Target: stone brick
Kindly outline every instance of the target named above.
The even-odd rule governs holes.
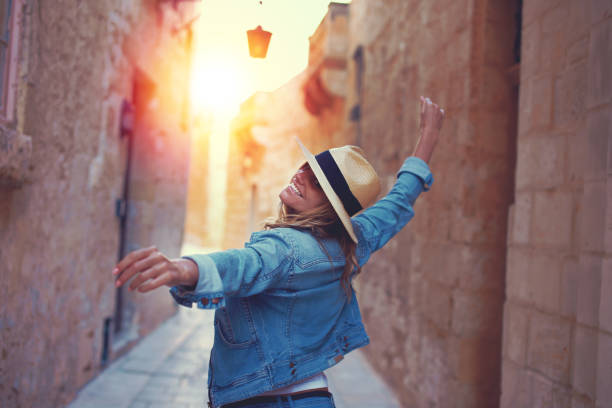
[[[526,362],[526,358],[528,334],[529,316],[527,309],[521,307],[510,302],[506,302],[504,309],[504,323],[503,342],[504,356],[522,367]]]
[[[528,0],[523,2],[523,24],[526,25],[532,21],[541,17],[546,11],[551,9],[558,5],[560,1],[558,0]]]
[[[529,274],[529,262],[530,254],[528,251],[510,247],[508,251],[507,259],[506,278],[506,290],[508,299],[515,300],[520,302],[529,303],[531,298],[532,289],[530,285]]]
[[[528,131],[530,126],[530,120],[529,116],[530,108],[529,109],[530,103],[531,89],[533,85],[534,80],[525,76],[521,73],[522,78],[521,79],[520,86],[518,110],[518,141],[522,140],[528,135]]]
[[[448,107],[451,108],[459,107],[466,104],[469,94],[469,81],[465,77],[465,68],[453,70],[450,74],[450,82],[448,92]]]
[[[561,277],[561,286],[560,309],[561,315],[571,319],[576,318],[578,288],[580,273],[578,261],[575,259],[567,259],[564,263],[564,265]]]
[[[604,242],[606,227],[606,181],[585,182],[581,208],[580,220],[581,222],[581,248],[590,251],[602,251],[604,247]]]
[[[534,220],[532,228],[532,243],[565,248],[570,244],[571,240],[572,214],[572,194],[564,192],[536,192],[534,195]]]
[[[518,366],[510,361],[504,360],[502,367],[502,379],[500,404],[500,408],[521,408],[529,406],[531,390],[531,376],[525,372],[521,366]]]
[[[573,356],[572,365],[573,369],[572,374],[572,386],[581,393],[588,395],[591,399],[595,399],[597,360],[597,340],[598,336],[597,331],[580,325],[575,328],[574,337]]]
[[[612,260],[604,258],[602,267],[601,290],[600,295],[599,318],[599,327],[612,333]]]
[[[480,202],[474,194],[473,186],[466,186],[465,193],[464,206],[469,208],[462,208],[458,206],[452,209],[450,228],[450,236],[452,240],[462,243],[470,243],[478,245],[491,245],[505,241],[505,232],[504,223],[499,219],[507,215],[489,209],[489,214],[485,213],[484,209],[477,215],[468,215],[474,207]],[[482,194],[494,195],[489,191]]]
[[[512,99],[511,97],[512,87],[506,71],[506,65],[502,70],[498,67],[484,67],[481,74],[482,85],[480,98],[480,102],[486,106],[488,110],[505,111],[509,110]],[[500,128],[503,128],[500,123]]]
[[[597,407],[610,407],[610,403],[612,402],[612,335],[600,332],[598,339],[597,366],[597,378],[596,395]]]
[[[465,246],[447,242],[441,243],[431,243],[427,242],[422,245],[418,259],[421,263],[419,267],[429,272],[429,277],[437,283],[450,287],[456,286],[461,272],[462,266],[459,262],[461,258],[462,248]],[[443,252],[449,256],[441,257],[435,255]]]
[[[446,3],[449,6],[441,7],[442,10],[447,8],[449,17],[447,20],[450,26],[450,33],[455,33],[463,30],[469,27],[474,11],[473,7],[471,7],[471,3],[468,1],[463,0],[463,1],[452,2],[451,4]]]
[[[500,156],[497,157],[506,157],[515,149],[516,129],[516,118],[513,113],[514,109],[506,105],[500,112],[495,112],[487,111],[479,115],[478,123],[473,124],[478,136],[475,140],[476,145],[485,152]],[[507,95],[506,102],[513,100],[513,97]]]
[[[514,202],[509,206],[508,211],[508,218],[507,216],[508,227],[506,236],[506,240],[508,244],[509,245],[513,243],[514,243],[513,233],[514,219],[515,208],[516,202]]]
[[[587,116],[587,132],[585,166],[585,178],[588,180],[604,180],[606,174],[608,163],[608,153],[612,147],[610,140],[612,140],[612,109],[603,109],[589,112]]]
[[[501,361],[500,345],[495,339],[473,338],[463,338],[451,337],[450,345],[456,352],[451,356],[452,366],[452,370],[458,381],[464,384],[478,384],[485,386],[495,384],[495,379],[491,377],[497,370]]]
[[[571,393],[566,387],[562,387],[553,382],[548,379],[538,375],[534,375],[533,380],[531,394],[530,408],[548,408],[552,407],[559,408],[570,408],[571,404]]]
[[[556,136],[557,137],[535,138],[526,138],[519,140],[518,147],[516,175],[516,186],[517,190],[529,188],[553,188],[563,183],[564,179],[564,174],[563,170],[565,153],[565,142],[564,138]]]
[[[439,335],[439,330],[431,325],[425,324],[421,344],[421,351],[417,358],[419,359],[421,371],[418,375],[420,387],[419,391],[429,399],[437,398],[439,387],[447,388],[449,379],[452,372],[449,363],[450,357],[447,352],[451,346],[450,342],[454,338]],[[460,350],[456,345],[452,345],[452,349],[456,350]],[[457,356],[461,356],[461,351],[458,351]]]
[[[519,107],[519,115],[526,115],[526,125],[528,130],[533,131],[540,131],[549,127],[551,123],[552,115],[553,89],[553,81],[551,76],[543,76],[541,77],[535,77],[531,78],[531,83],[529,88],[530,94],[527,95],[526,106],[523,106],[522,101]]]
[[[539,74],[548,74],[557,75],[563,68],[563,64],[565,61],[566,43],[565,34],[564,30],[561,30],[553,32],[541,34],[541,44],[540,48],[541,52],[540,59],[540,65]]]
[[[566,51],[566,65],[571,65],[586,58],[588,55],[588,51],[589,37],[585,36],[572,43],[574,44],[569,45]]]
[[[540,25],[537,20],[528,26],[524,27],[522,31],[521,48],[521,93],[525,92],[523,86],[525,79],[531,78],[540,69],[541,49],[541,43],[540,39],[541,35]]]
[[[414,231],[415,235],[420,235],[429,231],[435,230],[442,236],[448,236],[448,231],[450,227],[450,215],[448,209],[431,207],[426,208],[422,208],[418,210],[420,218],[414,220],[413,229],[418,221],[420,229]],[[454,254],[455,248],[449,248],[453,244],[446,242],[441,243],[435,242],[425,247],[423,254],[424,267],[429,268],[435,268],[436,271],[433,279],[443,279],[446,284],[451,285],[456,282],[457,276],[457,264],[449,268],[450,260],[436,259],[427,258],[427,255],[435,253],[441,249],[450,251]]]
[[[580,277],[578,283],[577,314],[577,321],[589,326],[596,327],[599,321],[600,295],[601,293],[602,273],[602,261],[601,257],[588,255],[582,255],[580,258]]]
[[[607,0],[590,0],[589,4],[590,8],[591,23],[594,24],[606,19],[612,16],[612,4]]]
[[[581,252],[581,246],[580,241],[582,237],[580,232],[581,230],[581,224],[582,220],[580,212],[582,210],[581,206],[584,193],[584,191],[577,190],[572,193],[573,200],[572,219],[572,228],[571,226],[572,233],[571,242],[571,246],[568,253],[573,256],[579,256]]]
[[[471,30],[466,28],[456,33],[452,41],[448,45],[446,52],[446,66],[453,67],[458,69],[463,68],[467,69],[470,62],[470,57],[472,54],[470,51],[471,44],[470,35]]]
[[[591,29],[588,66],[589,77],[588,88],[588,106],[591,107],[612,101],[612,78],[609,74],[612,70],[612,19],[596,26]]]
[[[529,268],[529,282],[533,296],[532,301],[539,309],[554,313],[558,313],[560,300],[560,278],[562,273],[563,265],[562,259],[556,256],[535,253],[530,261]]]
[[[571,407],[574,408],[594,408],[595,406],[592,400],[582,395],[578,395],[574,394],[572,398],[572,403]]]
[[[457,289],[453,291],[452,325],[452,329],[459,337],[466,338],[482,337],[491,338],[497,338],[501,332],[502,299],[494,293],[493,294],[470,292]]]
[[[503,291],[505,277],[503,272],[504,268],[502,251],[497,248],[483,248],[466,245],[462,245],[456,257],[451,258],[449,253],[450,262],[456,262],[454,267],[457,271],[459,279],[459,288],[478,291],[489,291],[500,295]]]
[[[509,26],[507,19],[504,15],[495,16],[493,20],[491,18],[491,12],[497,13],[514,12],[509,10],[515,4],[505,3],[496,3],[495,6],[490,5],[487,11],[487,20],[485,37],[489,38],[485,41],[484,62],[486,66],[494,66],[506,68],[514,63],[513,35],[515,30]]]
[[[451,289],[431,282],[427,282],[424,287],[424,301],[425,299],[423,314],[431,320],[434,325],[443,330],[448,330],[450,327],[452,311],[452,302]]]
[[[559,7],[554,7],[547,10],[541,18],[541,28],[543,34],[548,34],[555,33],[563,29],[566,25],[567,21],[569,17],[569,8],[564,5]]]
[[[529,304],[535,305],[542,310],[557,311],[559,307],[560,291],[560,278],[562,271],[562,261],[552,256],[535,253],[531,251],[519,251],[513,250],[509,252],[508,267],[506,277],[508,297]]]
[[[565,0],[563,5],[561,7],[568,8],[568,15],[566,27],[572,27],[572,30],[565,30],[565,36],[566,34],[568,44],[573,43],[576,39],[588,36],[591,25],[590,20],[590,8],[588,2],[578,2],[570,0]],[[585,51],[589,47],[585,46]]]
[[[533,205],[532,193],[526,192],[518,192],[515,196],[515,202],[512,211],[513,212],[512,223],[510,227],[512,232],[512,240],[511,242],[519,244],[525,244],[529,243],[530,237],[531,217]]]
[[[482,407],[483,408],[497,406],[499,402],[499,394],[497,389],[488,389],[478,384],[468,384],[454,380],[450,380],[450,393],[439,393],[440,398],[438,402],[439,406],[443,407],[468,408]]]
[[[551,379],[565,384],[569,383],[570,353],[570,323],[557,317],[534,312],[531,316],[529,336],[528,357],[528,366],[541,372]]]
[[[555,126],[562,128],[571,125],[576,125],[577,121],[584,115],[587,86],[587,67],[586,63],[580,63],[569,68],[558,77],[555,81],[554,110],[554,118]]]
[[[608,254],[612,253],[612,190],[612,174],[608,175],[607,187],[607,203],[606,208],[605,223],[604,244],[605,250]]]
[[[567,139],[567,165],[566,172],[567,176],[566,180],[571,184],[578,186],[582,186],[586,167],[589,165],[587,158],[587,153],[588,143],[584,143],[587,139],[586,114],[580,124],[576,124],[576,128],[573,132],[566,135]]]

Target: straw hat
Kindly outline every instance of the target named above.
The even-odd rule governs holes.
[[[353,229],[350,217],[373,204],[380,191],[380,181],[374,169],[367,160],[361,148],[354,146],[346,146],[330,149],[313,156],[296,136],[297,142],[302,150],[305,157],[323,190],[353,241],[359,242]]]

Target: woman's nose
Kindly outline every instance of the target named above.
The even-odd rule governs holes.
[[[306,170],[300,169],[297,174],[296,172],[296,178],[299,182],[300,184],[304,185],[308,183],[309,179],[309,174]]]

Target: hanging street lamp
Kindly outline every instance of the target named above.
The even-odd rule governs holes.
[[[250,56],[254,58],[265,58],[266,56],[270,39],[272,33],[268,31],[263,30],[259,24],[255,29],[247,31],[247,34],[249,49]]]
[[[261,25],[259,25],[254,29],[247,31],[247,36],[250,56],[253,58],[265,58],[267,54],[268,47],[271,35],[271,32],[262,29]],[[259,6],[258,8],[261,12],[263,4],[263,0],[258,0]]]

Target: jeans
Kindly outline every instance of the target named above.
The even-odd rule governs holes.
[[[248,408],[335,408],[332,395],[328,397],[322,396],[315,396],[304,398],[297,400],[293,400],[290,395],[288,396],[277,396],[277,402],[259,403],[248,405]]]

